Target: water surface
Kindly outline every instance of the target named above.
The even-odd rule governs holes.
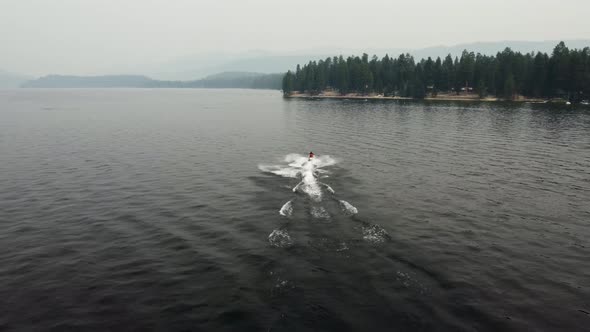
[[[0,95],[0,330],[232,330],[237,331],[366,330],[555,330],[588,330],[590,325],[590,109],[520,104],[421,103],[393,101],[283,100],[278,92],[239,90],[3,90]],[[321,159],[307,167],[305,155],[311,150]]]

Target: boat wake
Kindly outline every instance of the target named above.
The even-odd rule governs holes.
[[[335,160],[329,156],[321,156],[308,159],[308,157],[298,154],[289,154],[283,159],[286,164],[280,165],[259,165],[259,169],[264,172],[271,173],[282,177],[298,179],[301,180],[292,188],[292,192],[305,194],[307,198],[314,203],[318,203],[322,202],[326,194],[335,195],[334,189],[329,185],[320,181],[320,178],[325,178],[329,177],[330,171],[324,168],[337,164]],[[278,213],[284,216],[291,216],[293,209],[293,200],[290,200],[282,206]],[[357,213],[356,208],[346,202],[341,201],[349,212]],[[325,213],[319,213],[323,218]],[[317,206],[315,210],[320,210]]]
[[[336,197],[336,191],[328,184],[321,181],[327,179],[332,175],[330,167],[336,165],[337,161],[328,155],[317,156],[310,159],[306,155],[296,154],[289,154],[284,157],[282,164],[262,164],[257,167],[263,172],[290,179],[293,184],[289,188],[295,193],[295,197],[284,203],[278,212],[287,221],[295,219],[305,219],[322,223],[331,223],[334,218],[354,216],[358,214],[358,209],[350,203]],[[387,232],[379,226],[363,223],[361,238],[365,241],[374,244],[383,243],[388,237]],[[269,236],[269,242],[275,247],[288,247],[295,244],[285,228],[274,230]]]
[[[301,192],[307,194],[309,198],[316,202],[322,201],[323,195],[322,189],[325,188],[329,193],[334,194],[334,190],[328,185],[319,181],[318,178],[324,176],[329,173],[325,168],[336,164],[336,161],[329,156],[323,156],[315,157],[310,160],[308,157],[298,154],[288,154],[284,159],[285,165],[258,165],[261,171],[270,173],[287,178],[296,178],[301,180],[296,186],[292,188],[293,192]]]
[[[282,216],[289,217],[292,215],[293,209],[292,200],[289,201],[283,205],[279,212]]]

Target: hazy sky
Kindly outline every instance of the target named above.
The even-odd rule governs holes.
[[[349,0],[334,1],[330,0],[151,0],[0,0],[0,69],[37,75],[49,73],[86,74],[125,69],[140,64],[155,63],[202,52],[239,52],[249,50],[266,50],[282,53],[296,50],[342,48],[366,49],[373,48],[417,48],[438,45],[450,45],[476,41],[573,39],[590,38],[590,1],[586,0],[485,0],[425,0],[421,1]]]

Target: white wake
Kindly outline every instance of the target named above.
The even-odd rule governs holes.
[[[282,207],[279,211],[279,213],[283,216],[288,217],[292,215],[293,209],[292,200],[290,200],[282,206]]]
[[[257,166],[261,171],[287,178],[295,178],[300,180],[292,189],[293,192],[303,193],[311,200],[313,204],[309,209],[310,214],[313,218],[331,220],[330,214],[322,202],[324,195],[329,194],[334,195],[335,191],[331,186],[320,181],[321,178],[327,178],[331,173],[327,167],[334,165],[338,162],[328,155],[316,156],[310,160],[306,155],[292,153],[287,155],[283,159],[284,164],[261,164]],[[350,216],[358,214],[358,209],[348,202],[343,200],[338,200],[334,198],[338,203],[342,212],[346,215]],[[279,214],[285,217],[292,217],[294,210],[294,204],[296,197],[285,203],[279,210]]]
[[[268,165],[262,164],[258,166],[261,171],[271,173],[280,176],[290,178],[299,178],[302,180],[293,189],[294,192],[300,191],[308,195],[314,201],[319,203],[322,199],[322,190],[321,186],[325,186],[330,193],[334,193],[334,190],[329,186],[318,181],[319,174],[328,174],[327,170],[321,169],[336,164],[336,160],[327,155],[317,156],[310,160],[306,156],[299,154],[287,154],[284,159],[285,165]]]
[[[294,243],[293,241],[286,230],[276,229],[268,236],[268,239],[271,245],[276,247],[283,248],[292,246]]]
[[[335,191],[331,186],[318,180],[330,177],[331,172],[326,167],[336,165],[336,160],[327,155],[317,156],[310,160],[305,155],[297,154],[289,154],[284,157],[283,164],[261,164],[257,167],[264,172],[287,178],[299,179],[298,183],[292,188],[293,192],[303,193],[311,200],[310,204],[304,204],[308,209],[309,214],[313,219],[328,223],[334,220],[327,208],[334,202],[322,202],[323,194],[335,195]],[[390,240],[390,236],[384,228],[378,225],[366,223],[362,228],[362,240],[375,245],[379,245]],[[274,229],[268,237],[269,242],[273,247],[285,248],[293,246],[294,242],[286,229]],[[337,203],[342,213],[348,217],[358,214],[358,209],[349,202],[332,197]],[[296,197],[283,204],[279,211],[279,214],[290,219],[294,212],[294,204],[298,198]],[[346,243],[342,242],[336,251],[348,250]]]
[[[351,204],[346,201],[342,200],[339,201],[339,202],[342,209],[345,213],[351,215],[356,214],[358,213],[358,209]]]

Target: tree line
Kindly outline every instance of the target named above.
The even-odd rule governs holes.
[[[494,96],[507,99],[514,99],[519,95],[532,98],[551,98],[560,97],[574,102],[590,98],[590,48],[578,49],[570,49],[561,41],[554,49],[551,55],[542,52],[521,54],[508,48],[494,56],[483,55],[465,50],[460,57],[453,58],[449,53],[443,60],[439,57],[435,59],[429,58],[417,61],[409,54],[402,54],[395,58],[386,55],[380,59],[374,55],[370,60],[368,55],[344,57],[340,56],[317,61],[311,61],[302,67],[298,64],[295,72],[289,71],[282,77],[282,92],[286,95],[298,92],[314,95],[330,89],[337,91],[341,94],[354,93],[365,94],[374,93],[392,96],[423,98],[429,95],[435,96],[439,93],[461,93],[470,92],[477,93],[479,97]]]

